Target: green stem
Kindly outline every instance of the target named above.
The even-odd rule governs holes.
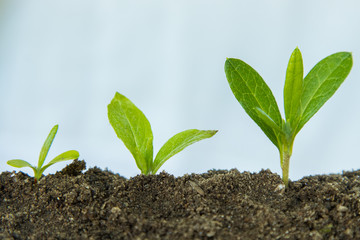
[[[291,151],[287,151],[289,150],[288,147],[285,151],[280,153],[281,161],[282,175],[282,179],[285,185],[285,187],[288,187],[289,170],[289,166],[291,154]]]
[[[293,144],[294,140],[294,137],[289,130],[290,129],[286,129],[285,133],[283,136],[280,147],[280,156],[282,172],[282,179],[285,185],[285,187],[288,187],[289,171],[290,160],[292,153]]]

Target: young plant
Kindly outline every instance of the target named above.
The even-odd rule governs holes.
[[[16,159],[7,161],[7,164],[13,167],[21,168],[24,167],[30,167],[34,172],[35,178],[35,182],[37,182],[41,177],[43,172],[49,167],[54,164],[58,162],[76,159],[79,157],[79,153],[77,151],[73,150],[68,151],[61,154],[56,157],[47,164],[44,167],[43,165],[46,157],[54,139],[58,129],[58,125],[55,125],[51,130],[48,136],[45,141],[40,153],[39,159],[37,167],[33,166],[29,163],[26,161],[20,159]]]
[[[322,106],[335,92],[348,75],[352,67],[352,55],[348,52],[341,52],[333,54],[325,58],[315,65],[305,78],[303,78],[303,62],[300,50],[296,47],[291,56],[287,67],[284,90],[284,99],[285,119],[282,119],[278,106],[270,89],[259,74],[251,67],[241,60],[232,58],[227,59],[225,63],[225,73],[231,89],[233,93],[246,112],[255,122],[278,149],[280,153],[280,160],[282,171],[282,178],[285,186],[288,186],[289,167],[289,163],[292,152],[294,140],[297,134],[305,124]]]
[[[181,132],[175,135],[164,144],[157,154],[153,161],[153,136],[150,124],[148,120],[139,108],[137,108],[129,99],[117,92],[108,107],[108,118],[117,135],[123,142],[133,156],[138,167],[141,171],[141,173],[146,175],[151,174],[155,174],[162,165],[171,157],[181,151],[188,146],[203,139],[212,137],[217,131],[213,130],[202,130],[192,129]]]

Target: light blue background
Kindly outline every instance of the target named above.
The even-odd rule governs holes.
[[[0,9],[0,171],[15,170],[6,164],[8,159],[21,158],[36,164],[42,144],[53,125],[59,124],[59,130],[49,154],[47,161],[66,150],[76,149],[89,167],[97,166],[131,178],[139,173],[132,156],[115,134],[107,119],[107,105],[117,91],[127,96],[143,111],[150,121],[154,135],[155,154],[167,139],[176,133],[189,128],[208,129],[218,129],[219,133],[211,139],[197,143],[170,159],[161,169],[177,176],[192,172],[201,173],[211,169],[226,169],[237,168],[241,171],[257,172],[263,168],[281,174],[278,151],[257,126],[246,114],[234,97],[228,85],[223,68],[226,57],[240,58],[255,68],[262,76],[273,91],[283,113],[282,93],[287,62],[293,49],[298,46],[303,54],[305,74],[322,58],[339,51],[352,51],[354,60],[354,66],[349,76],[339,90],[305,126],[296,138],[290,166],[290,179],[295,180],[307,175],[333,173],[360,168],[359,148],[360,120],[359,98],[360,84],[360,2],[356,0],[315,0],[195,1],[153,1],[72,0],[50,1],[46,0],[8,1],[1,0]],[[67,162],[50,167],[45,173],[53,173],[65,166]],[[33,174],[31,169],[23,169],[25,173]]]

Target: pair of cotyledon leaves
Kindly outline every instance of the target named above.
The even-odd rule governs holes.
[[[19,168],[26,167],[30,167],[34,172],[35,181],[39,180],[46,169],[52,165],[59,162],[76,159],[80,156],[78,152],[74,150],[70,150],[63,153],[59,155],[52,160],[47,164],[43,166],[45,159],[48,153],[56,134],[58,129],[58,125],[55,125],[51,130],[49,134],[44,143],[39,156],[38,165],[37,167],[32,165],[26,161],[19,159],[15,159],[7,161],[7,163],[11,166]]]
[[[257,124],[278,149],[282,151],[282,144],[286,141],[290,142],[291,148],[294,138],[304,125],[322,106],[336,91],[348,75],[352,67],[352,55],[348,52],[339,52],[331,55],[325,58],[315,65],[309,73],[303,79],[303,62],[300,50],[297,47],[293,52],[290,58],[287,69],[284,90],[284,101],[285,119],[282,119],[277,103],[270,89],[259,74],[251,67],[241,60],[230,58],[226,60],[225,67],[225,73],[232,91],[239,102],[247,113]]]
[[[170,138],[161,148],[153,161],[153,135],[149,121],[142,112],[129,99],[117,92],[108,107],[108,118],[117,135],[129,150],[133,156],[139,169],[140,169],[143,174],[155,174],[162,165],[171,157],[181,151],[188,146],[203,139],[212,137],[217,131],[213,130],[202,130],[192,129],[181,132]]]

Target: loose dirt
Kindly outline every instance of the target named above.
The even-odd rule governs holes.
[[[85,161],[75,161],[59,172],[42,177],[38,183],[34,183],[34,179],[23,173],[5,172],[0,173],[0,239],[172,239],[306,239],[360,239],[360,170],[330,175],[309,176],[295,182],[290,182],[289,188],[284,189],[280,177],[269,170],[263,170],[258,173],[240,172],[235,169],[229,170],[211,170],[206,173],[185,175],[177,178],[165,172],[150,176],[140,175],[127,179],[109,171],[92,168],[83,173]]]

